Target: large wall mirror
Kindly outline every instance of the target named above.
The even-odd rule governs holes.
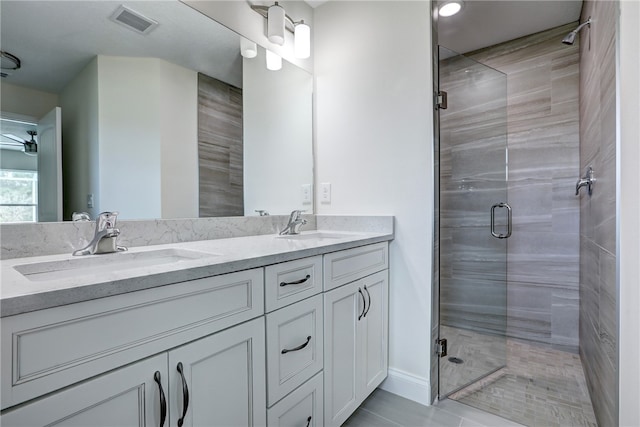
[[[266,70],[264,49],[259,47],[257,56],[250,59],[240,56],[241,36],[177,0],[151,1],[5,1],[0,2],[2,58],[0,152],[0,212],[3,222],[70,220],[73,212],[88,212],[93,219],[100,211],[118,210],[122,219],[176,218],[206,216],[257,215],[258,209],[274,214],[286,214],[295,208],[313,212],[312,75],[284,60],[280,71]],[[25,153],[32,137],[37,145],[37,153]],[[14,69],[14,61],[6,53],[20,59],[20,68]]]

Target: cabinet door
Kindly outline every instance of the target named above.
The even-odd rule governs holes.
[[[161,419],[162,409],[160,387],[153,378],[158,371],[164,397],[167,398],[167,353],[162,354],[136,363],[80,384],[76,385],[15,409],[5,412],[0,418],[0,424],[5,427],[14,426],[99,426],[162,426],[161,420],[167,426],[167,421]],[[163,413],[167,413],[166,402]]]
[[[360,404],[357,393],[358,385],[357,377],[359,360],[361,359],[358,330],[364,308],[364,296],[362,288],[357,281],[328,292],[324,295],[325,365],[324,403],[325,409],[324,421],[327,426],[340,426]]]
[[[181,425],[190,426],[260,426],[266,424],[265,344],[265,333],[264,318],[262,317],[183,346],[169,352],[170,393],[171,397],[170,412],[171,426]],[[182,373],[177,369],[180,365]]]
[[[362,350],[362,356],[359,360],[360,378],[359,384],[361,388],[358,393],[362,402],[386,378],[388,369],[388,269],[374,274],[358,281],[365,294],[367,305],[360,326],[360,343]]]

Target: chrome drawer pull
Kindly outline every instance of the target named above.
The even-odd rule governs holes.
[[[278,285],[281,286],[281,287],[289,285],[296,285],[304,283],[311,278],[311,277],[308,273],[305,278],[296,281],[290,282],[282,282]]]
[[[285,354],[289,352],[292,352],[301,350],[305,348],[309,343],[312,337],[310,336],[308,336],[306,342],[302,344],[301,345],[291,349],[283,349],[281,352],[281,354]]]

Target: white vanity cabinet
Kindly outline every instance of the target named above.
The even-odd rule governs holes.
[[[264,315],[264,280],[262,267],[223,275],[210,277],[43,310],[2,318],[1,327],[2,410],[53,391],[219,331],[244,321]]]
[[[65,389],[42,399],[8,411],[0,418],[2,426],[22,426],[26,427],[45,426],[95,426],[98,419],[101,426],[123,426],[156,427],[163,425],[163,412],[165,417],[164,423],[165,427],[168,421],[166,407],[168,397],[167,362],[167,354],[165,353],[119,369],[96,378]],[[161,400],[161,394],[164,399],[164,406]]]
[[[91,426],[95,425],[158,426],[339,426],[387,376],[388,310],[388,242],[381,242],[235,272],[4,317],[0,326],[1,426]]]
[[[326,426],[340,426],[357,408],[364,400],[387,376],[388,360],[388,269],[373,274],[327,292],[324,296],[325,362],[324,375],[325,409],[324,420]]]
[[[105,374],[4,413],[1,420],[3,426],[138,426],[142,427],[183,426],[264,426],[266,422],[265,383],[264,362],[264,318],[260,317],[251,321]]]

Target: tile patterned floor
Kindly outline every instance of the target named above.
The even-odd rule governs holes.
[[[445,331],[450,344],[449,355],[463,359],[463,364],[442,364],[441,373],[449,377],[440,384],[454,390],[477,379],[485,371],[497,369],[494,373],[450,395],[436,405],[427,407],[382,390],[376,390],[342,426],[349,427],[412,427],[427,426],[450,427],[486,427],[519,426],[541,427],[574,426],[597,427],[579,355],[514,340],[507,340],[462,330],[449,330]],[[477,354],[494,354],[494,360],[480,360]]]
[[[488,335],[463,329],[441,325],[440,330],[441,337],[446,338],[448,343],[447,357],[441,359],[440,370],[440,382],[439,387],[441,395],[445,396],[477,381],[488,374],[506,366],[507,362],[507,345],[505,336]],[[452,357],[459,359],[463,362],[458,364],[448,361]]]
[[[514,340],[507,340],[506,344],[507,366],[479,382],[450,395],[451,399],[528,426],[552,427],[561,426],[597,426],[579,355]],[[464,331],[465,339],[473,341],[469,346],[477,350],[491,341],[484,335],[472,336]],[[474,375],[464,371],[457,365],[448,371],[459,369],[454,374],[464,379],[464,375]],[[469,353],[463,351],[464,357],[469,357]]]
[[[343,427],[420,427],[424,426],[441,427],[522,427],[521,425],[448,399],[440,402],[436,405],[427,407],[382,390],[378,388],[343,425]]]

